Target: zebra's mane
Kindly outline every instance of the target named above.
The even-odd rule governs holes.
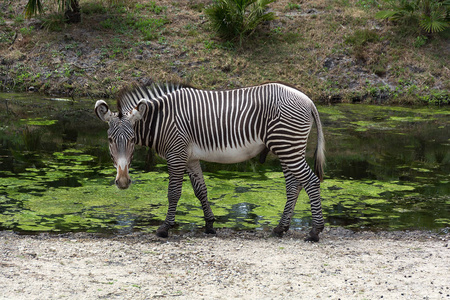
[[[117,109],[119,113],[119,117],[133,110],[137,105],[140,100],[145,99],[150,100],[162,97],[173,92],[186,87],[193,88],[189,85],[184,83],[173,81],[168,82],[149,82],[145,84],[134,84],[130,87],[126,87],[121,90],[118,97],[117,102]]]

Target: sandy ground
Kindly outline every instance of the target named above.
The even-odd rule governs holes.
[[[103,236],[83,233],[79,234],[23,236],[8,232],[0,232],[0,299],[148,299],[155,298],[178,299],[385,299],[450,299],[450,262],[449,233],[407,232],[355,233],[339,228],[325,230],[320,243],[303,243],[304,232],[291,231],[283,238],[270,237],[268,232],[236,232],[226,229],[218,230],[217,236],[209,236],[199,233],[174,234],[168,239],[160,239],[151,234],[135,233],[122,236]]]

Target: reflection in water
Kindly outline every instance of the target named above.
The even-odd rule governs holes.
[[[115,172],[109,156],[105,125],[97,120],[92,110],[93,101],[57,102],[40,99],[21,98],[17,95],[1,94],[0,105],[5,97],[9,99],[8,111],[0,109],[0,228],[25,232],[46,231],[64,232],[69,231],[110,232],[128,233],[134,230],[153,231],[164,219],[167,208],[167,171],[165,162],[144,148],[137,148],[131,173],[134,183],[129,190],[119,191],[112,184]],[[354,105],[319,107],[327,138],[327,176],[322,186],[323,208],[328,225],[360,229],[408,229],[415,228],[438,229],[450,226],[450,181],[449,110],[419,109]],[[271,155],[263,166],[255,159],[240,164],[222,165],[202,162],[213,210],[217,217],[216,225],[237,229],[267,229],[275,227],[285,204],[284,180],[277,159]],[[178,230],[196,230],[204,225],[202,209],[186,179],[177,215]],[[290,228],[309,228],[311,221],[309,204],[306,194],[302,190]],[[308,150],[308,160],[313,156],[315,138],[313,129]]]

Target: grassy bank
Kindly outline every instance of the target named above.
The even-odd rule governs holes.
[[[284,81],[295,85],[315,101],[334,102],[417,103],[450,103],[450,48],[449,31],[431,36],[424,35],[417,27],[387,22],[373,18],[381,8],[380,2],[371,0],[301,1],[291,0],[277,1],[269,6],[277,14],[278,19],[264,25],[239,47],[234,44],[217,38],[204,14],[204,9],[211,1],[198,0],[188,1],[149,1],[135,0],[113,5],[97,0],[82,0],[82,23],[66,25],[50,10],[39,18],[25,19],[22,14],[27,1],[3,1],[0,5],[0,81],[2,91],[36,91],[47,94],[64,95],[71,97],[113,97],[123,85],[152,78],[159,80],[181,79],[201,88],[222,89],[251,85],[269,81]]]

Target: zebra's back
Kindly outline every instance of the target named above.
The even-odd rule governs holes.
[[[273,95],[275,91],[273,86],[267,85],[242,89],[219,91],[208,91],[192,89],[184,89],[172,95],[182,99],[176,114],[177,126],[183,134],[189,136],[190,146],[190,153],[193,159],[197,159],[222,163],[234,163],[248,160],[262,151],[265,147],[265,141],[268,124],[276,118],[276,109]]]
[[[218,91],[208,91],[192,89],[183,89],[173,95],[173,97],[182,99],[176,113],[177,125],[180,130],[190,138],[192,156],[197,159],[222,163],[232,163],[244,161],[255,156],[265,148],[269,135],[276,133],[289,135],[283,138],[304,138],[311,128],[311,111],[310,106],[311,100],[295,89],[276,83],[271,83],[264,85],[234,90]],[[292,126],[279,125],[286,122],[281,119],[288,119]],[[306,140],[300,143],[302,145],[306,144]],[[290,131],[284,134],[282,130]]]

